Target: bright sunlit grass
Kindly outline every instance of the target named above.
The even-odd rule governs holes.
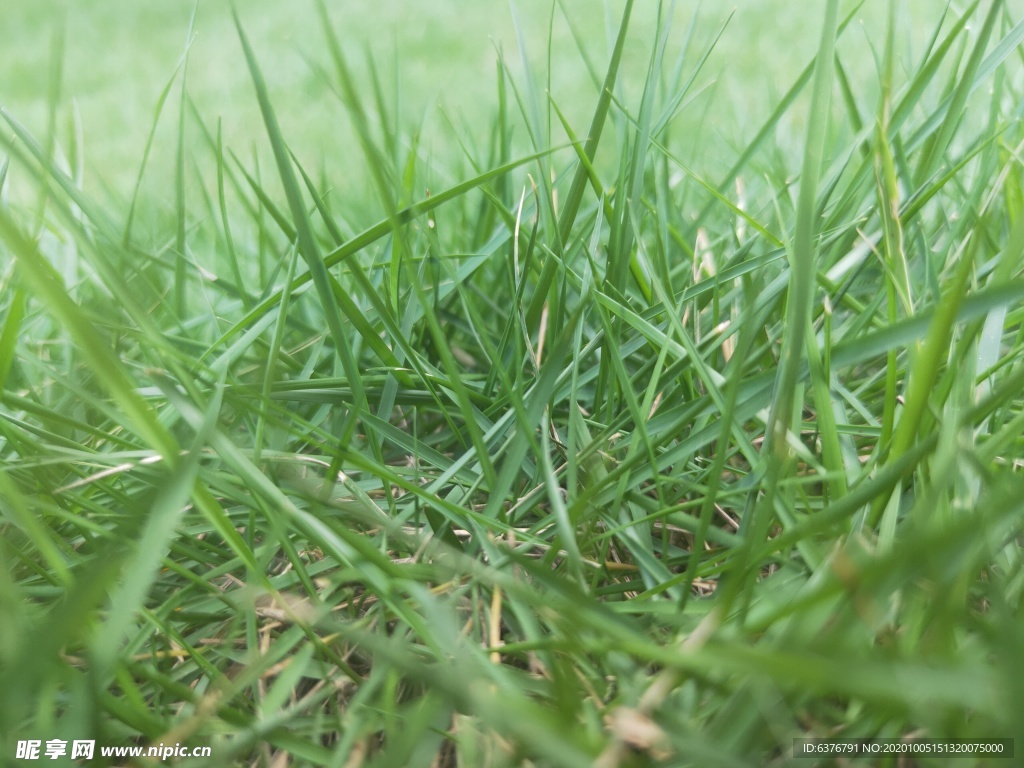
[[[830,0],[807,7],[814,43],[792,82],[752,82],[755,73],[706,70],[719,39],[669,2],[631,31],[633,0],[607,7],[607,39],[595,40],[571,3],[556,3],[552,38],[536,39],[537,19],[513,27],[532,67],[507,62],[464,76],[494,94],[486,118],[417,120],[372,62],[355,61],[345,25],[322,8],[323,38],[306,46],[310,75],[346,116],[344,153],[361,158],[352,174],[292,140],[243,13],[232,30],[247,86],[230,97],[260,120],[256,149],[226,142],[223,119],[189,97],[189,61],[154,90],[155,126],[130,175],[113,168],[102,193],[87,179],[81,130],[67,130],[57,67],[42,134],[3,109],[0,248],[0,749],[9,761],[19,739],[93,739],[102,744],[211,746],[213,758],[181,760],[189,766],[788,766],[794,738],[1016,738],[1024,750],[1021,524],[1024,519],[1024,168],[1023,24],[1012,3],[980,2],[927,17],[914,2],[863,22],[852,5]],[[588,73],[573,105],[562,104],[549,74],[564,60]],[[773,93],[764,112],[744,110],[743,91]],[[948,765],[948,756],[919,756],[915,765]]]

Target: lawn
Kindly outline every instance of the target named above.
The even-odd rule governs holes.
[[[161,89],[173,76],[189,39],[188,96],[205,121],[222,120],[225,145],[242,154],[267,151],[258,110],[227,2],[207,2],[197,6],[193,35],[189,34],[191,3],[142,4],[121,0],[84,4],[41,0],[8,8],[0,35],[8,64],[0,73],[3,105],[39,136],[46,134],[55,49],[63,54],[57,134],[67,141],[70,121],[79,115],[84,148],[85,184],[101,192],[104,181],[125,198],[133,187]],[[496,49],[501,49],[515,78],[522,76],[521,41],[533,72],[545,85],[550,72],[553,93],[566,113],[585,125],[593,109],[597,88],[576,45],[579,38],[593,69],[601,67],[620,16],[618,7],[565,2],[551,24],[551,2],[527,0],[516,3],[521,40],[509,5],[438,0],[409,13],[409,0],[386,0],[331,13],[357,80],[369,89],[369,58],[380,76],[390,106],[400,109],[403,129],[414,130],[424,123],[424,133],[443,154],[453,142],[448,120],[454,120],[467,139],[481,143],[497,108]],[[711,52],[697,83],[707,93],[677,118],[688,129],[699,127],[713,100],[715,112],[727,117],[700,144],[721,135],[734,146],[755,129],[814,54],[820,20],[789,3],[742,0],[733,8],[676,9],[669,55],[679,54],[690,23],[695,21],[693,54],[701,53],[728,20],[728,30]],[[338,173],[359,174],[362,154],[347,145],[354,137],[332,78],[322,73],[327,63],[322,27],[313,3],[301,4],[302,10],[264,0],[251,0],[239,11],[264,67],[268,89],[292,149]],[[621,77],[635,90],[643,86],[658,4],[646,3],[634,9]],[[173,151],[154,151],[146,189],[150,205],[173,202],[173,195],[160,195],[165,176],[173,173]],[[863,34],[849,35],[855,52],[848,65],[865,74],[873,72]],[[169,147],[176,141],[176,120],[166,115],[157,135]],[[885,4],[871,0],[857,16],[869,19]],[[910,33],[916,45],[924,45],[927,31],[917,27]],[[786,35],[785,55],[779,55],[778,35]],[[552,67],[547,67],[549,29]]]
[[[1013,738],[1024,737],[1021,529],[1024,522],[1024,128],[1024,2],[736,2],[735,9],[664,2],[379,3],[359,9],[250,1],[233,14],[230,4],[45,3],[5,10],[0,99],[0,743],[4,764],[32,765],[34,741],[48,764],[158,765],[161,759],[99,750],[176,747],[165,763],[192,766],[619,766],[950,765],[1012,765]],[[868,739],[913,753],[795,756],[795,739],[831,739],[821,750]],[[93,760],[74,754],[76,741],[96,742]]]

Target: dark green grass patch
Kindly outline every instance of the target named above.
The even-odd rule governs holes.
[[[1024,447],[1024,173],[1021,169],[1024,25],[1004,2],[978,2],[926,19],[913,3],[865,25],[873,58],[851,62],[860,8],[829,0],[813,10],[818,52],[751,125],[743,144],[704,158],[699,147],[733,111],[706,67],[718,38],[695,34],[673,3],[662,4],[638,48],[629,1],[610,4],[607,52],[585,39],[569,4],[554,3],[546,64],[514,70],[498,52],[492,119],[439,134],[413,128],[375,69],[354,68],[343,18],[323,8],[324,43],[308,47],[312,71],[348,114],[371,197],[292,144],[241,16],[238,61],[265,129],[258,152],[227,145],[221,121],[189,98],[187,60],[161,93],[147,154],[168,154],[171,214],[137,184],[124,206],[86,191],[78,136],[56,128],[38,139],[5,109],[0,184],[32,189],[0,204],[0,750],[11,761],[19,739],[95,739],[100,745],[210,745],[214,756],[184,765],[469,766],[790,765],[793,738],[1024,738],[1020,598]],[[566,55],[582,62],[596,88],[584,120],[558,102],[549,72]],[[926,44],[905,44],[899,30],[928,24]],[[176,126],[172,150],[153,139],[163,121]],[[537,41],[522,23],[515,30],[527,59]],[[63,111],[56,67],[49,112]]]

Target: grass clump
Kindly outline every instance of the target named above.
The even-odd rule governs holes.
[[[597,92],[590,122],[576,126],[544,82],[499,63],[494,122],[430,151],[376,78],[357,77],[329,17],[320,72],[349,112],[373,201],[306,165],[288,144],[242,22],[237,27],[274,165],[245,161],[224,145],[219,124],[189,104],[186,60],[159,100],[179,107],[169,226],[139,234],[140,198],[121,206],[83,192],[79,145],[36,139],[6,111],[4,183],[32,181],[35,195],[10,195],[0,211],[3,292],[0,337],[0,526],[0,732],[7,755],[19,738],[97,739],[98,743],[211,745],[210,766],[789,765],[794,737],[1023,737],[1021,590],[1024,184],[1020,165],[1023,25],[1001,1],[946,12],[922,51],[903,50],[895,32],[918,18],[897,6],[875,26],[872,65],[852,64],[845,45],[856,12],[833,0],[822,4],[819,53],[753,134],[728,157],[701,158],[700,137],[679,130],[681,111],[713,107],[704,68],[711,50],[680,30],[674,3],[660,6],[642,80],[624,73],[633,0],[625,0],[602,64],[580,40]],[[785,152],[779,136],[786,120],[801,125],[800,153]]]

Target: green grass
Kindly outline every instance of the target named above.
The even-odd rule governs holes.
[[[937,13],[931,5],[825,2],[800,12],[801,28],[772,27],[766,4],[692,18],[687,4],[610,2],[604,15],[522,1],[486,67],[461,59],[462,106],[436,114],[423,85],[444,76],[413,47],[366,60],[359,44],[388,38],[386,21],[295,13],[305,59],[305,89],[293,89],[267,36],[274,18],[198,11],[195,44],[178,69],[137,75],[152,86],[145,119],[123,129],[139,146],[126,169],[123,148],[93,150],[85,125],[110,126],[117,89],[67,127],[81,26],[57,34],[51,70],[3,110],[0,238],[0,750],[11,761],[17,739],[95,739],[99,744],[212,746],[213,758],[178,761],[191,766],[758,766],[791,764],[794,737],[1024,738],[1021,524],[1024,519],[1024,170],[1021,166],[1024,26],[1017,3],[979,2]],[[198,42],[213,29],[233,78],[229,99],[211,97],[211,59]],[[780,62],[722,55],[769,42]],[[183,50],[190,20],[164,20]],[[457,19],[455,5],[438,4],[438,18]],[[424,21],[427,48],[444,36]],[[460,35],[478,34],[469,10]]]

